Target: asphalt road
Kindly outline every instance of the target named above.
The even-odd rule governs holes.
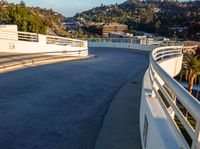
[[[139,72],[145,71],[148,65],[148,54],[133,52],[129,50],[105,49],[98,48],[100,49],[90,49],[90,53],[98,56],[95,58],[78,61],[66,62],[36,67],[3,74],[0,74],[0,149],[84,149],[93,149],[95,144],[108,108],[113,98],[122,85]]]

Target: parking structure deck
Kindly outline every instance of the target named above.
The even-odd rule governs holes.
[[[0,148],[5,149],[30,149],[34,148],[41,149],[94,149],[101,132],[104,127],[105,117],[109,114],[110,106],[114,102],[116,95],[130,79],[137,78],[136,82],[140,83],[143,75],[148,66],[148,53],[141,53],[123,49],[95,48],[91,48],[89,54],[94,54],[98,57],[78,61],[62,62],[54,64],[35,67],[19,70],[12,72],[0,74]],[[139,109],[137,108],[130,113],[130,118],[135,119],[139,118]],[[133,98],[134,102],[132,102],[133,106],[139,106],[140,100]],[[133,126],[134,132],[139,138],[139,128]],[[127,142],[135,141],[131,134]],[[140,122],[136,119],[135,123]]]

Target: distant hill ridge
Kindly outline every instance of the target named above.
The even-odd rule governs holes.
[[[195,40],[199,39],[197,38],[199,32],[200,34],[200,18],[199,20],[200,12],[200,1],[188,2],[159,2],[155,1],[147,2],[143,2],[136,0],[128,0],[121,4],[103,5],[94,8],[75,15],[75,18],[83,18],[87,21],[91,21],[97,23],[103,23],[116,22],[123,23],[128,25],[130,30],[139,30],[158,34],[168,36],[177,36],[183,38],[187,38]],[[187,27],[187,32],[183,34],[175,31],[173,33],[170,29],[173,27]]]

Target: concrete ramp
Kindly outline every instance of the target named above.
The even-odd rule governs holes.
[[[139,124],[138,120],[139,116],[139,98],[131,97],[135,93],[140,94],[140,90],[139,86],[141,85],[137,76],[143,77],[143,72],[148,68],[148,54],[135,52],[133,50],[102,48],[90,49],[90,54],[94,54],[98,58],[87,59],[79,61],[64,62],[25,69],[7,73],[0,74],[0,149],[94,149],[97,141],[104,128],[109,128],[105,125],[109,118],[113,118],[113,123],[108,123],[112,128],[108,137],[111,137],[104,143],[108,148],[101,149],[127,149],[140,147]],[[132,87],[126,92],[118,93],[120,89],[126,89],[126,84],[131,78],[135,78],[130,85]],[[132,98],[122,98],[114,99],[112,99],[120,94],[125,95]],[[137,81],[138,84],[133,83]]]

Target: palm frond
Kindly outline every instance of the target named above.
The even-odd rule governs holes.
[[[185,80],[189,82],[191,81],[191,79],[195,77],[194,82],[195,84],[197,81],[197,77],[200,76],[200,57],[194,54],[190,54],[186,56],[185,56],[183,60],[182,70],[181,72],[184,77],[185,75]]]

